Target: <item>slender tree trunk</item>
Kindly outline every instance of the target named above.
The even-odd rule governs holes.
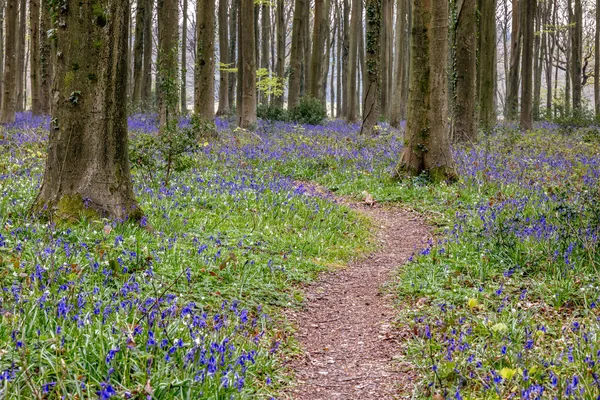
[[[144,73],[143,68],[144,38],[144,23],[146,16],[146,0],[137,0],[135,29],[133,77],[134,86],[133,93],[132,103],[135,109],[141,105],[142,97],[142,86]]]
[[[534,21],[535,10],[536,4],[536,0],[523,0],[525,3],[524,11],[523,50],[522,85],[521,99],[522,103],[521,108],[520,126],[522,130],[531,130],[533,127],[532,111],[533,90],[532,86],[533,64]]]
[[[496,78],[497,66],[496,59],[497,47],[496,16],[496,0],[479,0],[479,17],[479,61],[477,94],[479,113],[479,123],[482,130],[487,133],[496,125],[496,109],[495,105],[496,93]]]
[[[553,61],[555,45],[555,40],[556,40],[554,31],[544,33],[547,38],[548,48],[545,54],[546,62],[546,85],[547,89],[546,96],[546,119],[552,119],[553,103],[552,105],[554,92],[553,89]],[[548,26],[552,20],[555,10],[553,2],[549,2],[546,19],[546,26]]]
[[[18,37],[17,52],[18,56],[17,61],[18,66],[17,73],[16,111],[21,112],[25,110],[25,91],[26,73],[25,69],[26,49],[26,10],[27,0],[19,0],[20,5],[19,8]]]
[[[270,17],[271,11],[269,5],[265,3],[262,4],[261,19],[261,62],[260,67],[266,69],[269,73],[270,67],[270,59],[269,55],[270,41],[270,30],[271,24]],[[262,93],[261,98],[263,104],[269,104],[269,94],[265,93]]]
[[[229,105],[229,72],[223,70],[232,68],[229,58],[229,41],[228,0],[219,0],[218,13],[218,19],[219,29],[218,33],[219,37],[219,59],[220,65],[219,80],[219,104],[217,112],[217,115],[227,115],[231,112]]]
[[[58,14],[57,44],[60,55],[57,60],[56,79],[53,89],[53,111],[44,179],[34,207],[36,211],[45,210],[61,219],[88,216],[95,214],[121,220],[128,218],[140,219],[141,213],[134,196],[128,158],[127,129],[127,76],[128,18],[130,13],[129,0],[99,0],[93,3],[67,0],[67,8]],[[100,47],[90,45],[90,43],[101,43]]]
[[[141,100],[143,108],[146,112],[149,110],[152,104],[152,62],[153,40],[153,20],[154,0],[138,0],[146,2],[143,27],[144,31],[143,36],[143,68],[142,91],[142,95]]]
[[[390,90],[392,86],[392,82],[390,80],[390,71],[392,67],[392,55],[390,51],[390,46],[393,41],[392,33],[393,23],[393,0],[382,0],[381,11],[382,26],[380,40],[381,38],[380,47],[380,77],[381,83],[380,92],[381,100],[380,107],[381,115],[385,120],[389,120],[390,112],[390,103],[391,97]],[[367,71],[367,75],[371,72]]]
[[[380,102],[382,98],[380,94],[380,63],[382,58],[379,54],[383,47],[382,36],[382,31],[386,31],[386,27],[382,28],[382,19],[385,24],[385,15],[382,9],[382,0],[367,0],[366,5],[366,66],[367,64],[366,73],[368,77],[368,86],[365,87],[365,99],[364,101],[361,134],[370,135],[374,135],[374,128],[378,121],[380,114]]]
[[[577,114],[577,113],[581,112],[582,92],[582,88],[583,76],[582,72],[583,52],[583,13],[581,0],[574,0],[574,8],[572,28],[572,41],[571,45],[572,57],[572,68],[573,90],[573,112]]]
[[[236,66],[236,55],[238,32],[238,13],[240,2],[240,0],[231,0],[230,30],[229,61],[232,69]],[[232,71],[229,75],[229,91],[228,95],[229,103],[229,109],[233,110],[236,103],[236,95],[237,73]]]
[[[161,131],[165,129],[169,123],[175,119],[179,102],[178,55],[178,44],[179,9],[177,0],[158,0],[157,6],[158,24],[157,88],[159,116]]]
[[[0,0],[0,107],[2,103],[3,91],[3,84],[4,62],[4,18],[5,0]]]
[[[396,174],[398,178],[407,175],[417,176],[426,171],[434,181],[454,179],[455,175],[448,129],[448,99],[447,95],[448,87],[447,69],[448,51],[448,1],[413,0],[412,38],[411,43],[412,47],[410,88],[407,127],[405,138],[406,144],[402,152],[401,158]]]
[[[51,102],[50,95],[52,75],[50,62],[51,56],[51,42],[53,38],[49,37],[48,32],[50,28],[51,22],[50,7],[49,0],[41,0],[40,40],[40,106],[43,114],[50,114]]]
[[[288,109],[292,109],[298,105],[300,98],[301,85],[302,65],[303,43],[302,37],[304,33],[304,25],[305,21],[303,17],[304,16],[305,0],[295,0],[295,4],[292,31],[292,37],[290,59],[289,95],[288,96]]]
[[[196,21],[197,36],[196,43],[195,90],[194,112],[201,118],[205,120],[210,121],[214,119],[215,111],[214,86],[214,58],[215,50],[214,46],[215,28],[215,0],[197,0]]]
[[[347,99],[346,119],[348,123],[352,123],[356,122],[358,117],[357,114],[358,109],[357,102],[357,84],[358,54],[359,24],[359,19],[363,19],[360,12],[360,0],[352,0],[352,16],[350,26],[349,62],[348,65],[347,82],[346,82],[348,90]]]
[[[392,100],[390,112],[390,125],[394,127],[398,128],[405,115],[405,109],[406,105],[403,101],[403,92],[408,88],[405,86],[407,70],[405,66],[404,58],[409,57],[408,44],[406,39],[408,35],[407,29],[408,25],[407,18],[407,12],[408,0],[397,0],[397,10],[396,29],[394,74],[395,76],[393,87]]]
[[[32,101],[32,113],[35,115],[40,115],[43,111],[41,106],[40,73],[40,4],[40,0],[30,0],[30,44],[30,74]]]
[[[342,12],[340,4],[340,0],[336,0],[336,4],[337,14],[336,18],[337,34],[337,43],[336,82],[336,118],[342,118],[343,103],[342,96],[344,81],[342,76],[344,66],[341,65],[344,63],[343,56],[344,30]]]
[[[240,106],[238,109],[238,126],[245,129],[253,128],[257,122],[256,113],[256,53],[254,18],[254,7],[253,0],[241,0],[240,15],[240,27],[239,31],[240,37],[245,39],[239,41],[240,67],[239,78],[240,94]]]
[[[285,72],[285,41],[286,39],[285,34],[286,30],[285,23],[285,5],[284,0],[277,0],[276,17],[276,39],[277,53],[276,66],[276,75],[279,81],[283,83]],[[274,96],[273,103],[276,107],[283,108],[284,102],[284,92],[279,96]]]
[[[368,85],[368,79],[366,71],[366,60],[365,37],[365,30],[363,25],[363,21],[362,17],[361,18],[358,22],[359,26],[358,28],[359,32],[358,43],[358,60],[360,75],[360,81],[359,79],[360,86],[357,91],[359,110],[360,116],[364,111],[362,107],[364,105],[364,101],[366,93],[365,89]],[[364,10],[362,0],[360,4],[361,8],[360,15],[362,16]]]
[[[335,118],[336,114],[336,102],[337,98],[336,94],[335,79],[337,65],[339,64],[339,56],[340,55],[336,54],[337,48],[337,32],[338,28],[337,19],[337,11],[334,11],[334,21],[333,30],[331,33],[330,43],[331,61],[330,89],[331,118]]]
[[[347,118],[349,105],[349,68],[350,36],[350,0],[343,0],[343,16],[342,49],[342,111],[341,116]]]
[[[455,73],[455,95],[458,100],[455,104],[453,130],[453,141],[460,143],[474,143],[477,139],[476,104],[477,78],[478,74],[477,67],[477,29],[476,0],[465,0],[456,2],[455,57],[456,68]]]
[[[534,121],[538,121],[540,117],[541,86],[541,70],[542,66],[540,57],[541,51],[541,17],[543,12],[541,3],[536,6],[535,15],[534,32],[535,36],[534,40],[533,61],[533,109],[532,113]],[[538,78],[539,80],[539,86],[538,83]]]
[[[512,0],[512,18],[511,41],[511,62],[508,80],[508,85],[506,102],[507,106],[506,108],[507,112],[506,117],[509,120],[516,120],[518,113],[518,100],[519,78],[521,54],[521,40],[522,36],[521,27],[521,2],[526,0]]]
[[[310,83],[308,94],[312,97],[319,100],[324,103],[323,82],[323,69],[325,48],[327,37],[326,38],[328,19],[328,12],[325,0],[315,0],[314,11],[314,19],[312,59],[310,64],[309,85]]]
[[[182,10],[183,14],[182,19],[182,27],[181,50],[181,76],[180,99],[181,102],[180,107],[182,113],[186,114],[188,109],[187,104],[187,45],[188,23],[188,0],[183,0],[183,5]]]
[[[595,72],[594,87],[595,107],[595,111],[596,119],[600,121],[600,0],[596,0],[596,8],[595,13],[596,17],[595,40]]]
[[[9,1],[6,6],[5,23],[5,50],[3,80],[3,91],[0,118],[0,124],[7,124],[15,122],[16,105],[17,73],[18,64],[17,59],[17,41],[18,35],[17,31],[18,9],[18,4],[13,1]]]
[[[303,18],[305,22],[303,25],[304,30],[303,39],[302,37],[304,50],[302,67],[303,69],[303,77],[301,91],[301,96],[309,95],[310,81],[310,70],[312,49],[310,16],[312,11],[311,6],[311,0],[306,0],[304,3],[304,11]]]

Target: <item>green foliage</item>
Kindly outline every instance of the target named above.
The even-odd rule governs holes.
[[[285,122],[289,121],[289,114],[287,110],[283,108],[270,104],[259,104],[257,107],[257,117],[260,119],[272,122],[275,121],[281,121]]]
[[[301,98],[298,105],[290,111],[290,120],[300,124],[319,125],[325,121],[327,117],[327,111],[325,105],[318,100],[307,96]]]
[[[284,80],[275,76],[269,76],[269,71],[265,68],[261,68],[257,70],[256,75],[257,80],[256,84],[258,92],[268,96],[271,95],[275,97],[279,97],[283,95],[284,87]]]

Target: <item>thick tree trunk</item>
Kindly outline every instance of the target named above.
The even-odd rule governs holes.
[[[521,26],[521,2],[526,0],[512,0],[512,18],[511,41],[511,60],[506,98],[506,119],[511,120],[516,120],[518,115],[518,100],[519,78],[521,54],[522,35]]]
[[[21,112],[25,110],[25,98],[26,76],[25,60],[26,58],[26,12],[27,0],[18,0],[20,5],[19,8],[18,36],[17,43],[17,76],[16,99],[16,111]]]
[[[595,107],[595,111],[596,119],[600,121],[600,0],[596,0],[596,13],[595,44],[595,70],[594,89]]]
[[[496,74],[497,70],[496,55],[497,46],[496,19],[496,0],[480,0],[479,17],[480,24],[479,27],[479,61],[477,94],[479,109],[479,126],[486,133],[492,130],[495,125],[497,120],[495,103],[496,95]]]
[[[573,96],[573,112],[577,114],[581,111],[583,74],[582,73],[583,51],[583,16],[581,0],[574,0],[574,5],[572,27],[572,38],[571,49],[572,53],[571,60],[572,64]]]
[[[144,39],[143,44],[143,68],[142,91],[142,95],[141,100],[143,109],[146,111],[150,109],[152,105],[152,62],[153,40],[153,20],[154,0],[138,0],[146,2],[144,18],[144,31],[143,35]]]
[[[254,33],[255,29],[254,24],[254,7],[253,0],[241,0],[240,15],[240,25],[239,32],[240,38],[245,38],[239,41],[240,66],[239,71],[240,101],[240,105],[238,109],[238,126],[245,129],[254,128],[257,122],[256,111],[257,100],[256,99],[256,54],[255,50],[256,46]]]
[[[30,12],[30,20],[29,24],[30,28],[30,76],[32,100],[32,113],[35,115],[39,115],[43,113],[41,105],[40,75],[40,0],[30,0],[29,4]]]
[[[276,72],[276,77],[283,83],[285,71],[285,39],[286,41],[285,32],[286,32],[285,25],[285,5],[284,0],[277,0],[276,17],[276,43],[277,47]],[[284,94],[283,93],[279,96],[274,97],[273,103],[276,107],[283,108],[284,102]]]
[[[219,61],[221,66],[219,76],[219,104],[217,112],[217,115],[227,115],[230,113],[229,92],[229,72],[223,71],[223,69],[231,69],[229,57],[229,41],[228,0],[219,0],[218,15],[218,19],[219,29],[218,33],[219,37]]]
[[[240,4],[240,0],[232,0],[231,3],[230,28],[229,62],[232,68],[236,68],[236,56],[238,33],[238,27],[239,23],[238,16],[238,12]],[[232,71],[229,75],[229,88],[228,92],[229,105],[229,109],[233,111],[237,98],[236,94],[237,80],[237,73]]]
[[[323,84],[324,80],[323,70],[325,47],[327,38],[328,12],[325,0],[315,0],[314,7],[314,19],[312,59],[310,64],[309,85],[308,95],[324,103],[325,97],[323,90]]]
[[[405,58],[410,57],[408,38],[409,37],[408,26],[408,6],[409,0],[397,0],[397,10],[396,30],[394,75],[395,75],[390,113],[390,125],[397,128],[399,127],[402,119],[405,118],[406,106],[404,92],[408,90],[407,80],[408,72],[406,65]]]
[[[456,179],[451,151],[447,120],[448,112],[447,99],[448,81],[446,68],[448,57],[448,1],[413,0],[412,21],[412,52],[410,74],[410,88],[407,127],[405,135],[405,144],[396,174],[399,178],[405,175],[417,176],[427,171],[434,181]]]
[[[48,212],[62,219],[98,215],[123,220],[128,217],[137,219],[142,216],[134,196],[128,158],[126,101],[127,91],[127,53],[129,0],[99,0],[93,3],[68,0],[64,9],[58,15],[57,44],[60,55],[57,60],[56,78],[53,90],[53,111],[44,179],[33,210]]]
[[[183,0],[183,4],[182,11],[183,14],[182,19],[182,27],[181,50],[181,74],[180,97],[180,108],[182,113],[186,114],[188,110],[187,103],[187,49],[188,21],[188,0]]]
[[[17,98],[16,94],[17,86],[17,70],[18,66],[17,57],[17,32],[18,4],[13,1],[9,1],[6,6],[5,27],[5,49],[3,81],[3,91],[0,118],[0,123],[5,124],[15,122],[16,102]]]
[[[305,0],[295,0],[294,13],[292,29],[292,37],[290,59],[290,71],[289,84],[288,105],[288,109],[292,109],[298,105],[300,98],[302,74],[303,50],[303,46],[304,24],[307,23],[304,19]]]
[[[178,29],[179,23],[179,9],[177,0],[158,0],[157,6],[158,24],[158,45],[157,68],[157,92],[160,127],[161,131],[165,130],[170,122],[175,120],[179,103],[178,55],[179,35]],[[200,21],[197,21],[197,25],[200,25]],[[198,1],[199,5],[203,1]]]
[[[142,99],[143,67],[144,37],[144,23],[146,16],[146,0],[138,0],[137,3],[135,26],[134,57],[133,68],[133,81],[134,85],[132,103],[135,109],[139,107]]]
[[[460,143],[474,143],[477,139],[476,105],[477,75],[477,29],[476,0],[464,0],[456,3],[455,54],[456,69],[455,93],[457,100],[455,104],[453,130],[453,141]]]
[[[523,0],[525,4],[524,10],[523,49],[522,82],[521,103],[522,101],[521,109],[520,126],[522,130],[529,130],[533,128],[532,110],[533,90],[532,86],[533,64],[534,19],[536,3],[536,0]]]
[[[356,122],[358,117],[357,94],[357,80],[358,58],[358,41],[360,32],[359,31],[359,19],[363,19],[360,12],[361,7],[360,4],[360,0],[352,0],[352,16],[350,26],[349,60],[348,66],[347,81],[346,83],[348,92],[347,99],[346,120],[348,123],[352,123]]]
[[[368,84],[365,88],[365,99],[364,101],[361,134],[370,135],[374,135],[374,128],[378,121],[380,114],[380,102],[382,97],[380,94],[380,65],[381,59],[380,52],[384,44],[381,40],[383,31],[382,26],[383,19],[382,0],[367,0],[366,5],[366,66],[367,64],[366,72],[368,79]]]
[[[50,5],[49,0],[41,0],[40,40],[40,106],[43,114],[50,114],[51,108],[51,103],[50,94],[52,77],[51,64],[51,41],[54,40],[48,34],[51,24]]]
[[[198,0],[196,14],[196,27],[197,31],[196,46],[195,84],[194,111],[202,120],[213,121],[215,112],[214,85],[214,60],[215,48],[214,44],[215,30],[215,0]]]

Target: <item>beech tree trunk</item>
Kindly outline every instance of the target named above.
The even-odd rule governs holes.
[[[178,56],[179,34],[178,30],[179,22],[179,9],[177,0],[158,0],[157,6],[158,24],[158,45],[157,68],[157,92],[160,127],[162,133],[169,123],[176,118],[179,102]],[[197,3],[201,4],[202,0]]]
[[[180,98],[180,108],[182,113],[187,114],[187,46],[188,24],[188,0],[183,0],[183,5],[182,10],[183,14],[182,19],[182,28],[181,51],[181,75]]]
[[[596,119],[600,119],[600,0],[596,0],[596,7],[595,14],[596,18],[595,41],[595,72],[594,87],[595,107],[595,111]]]
[[[358,58],[358,40],[360,32],[359,31],[359,19],[363,19],[360,12],[361,7],[360,2],[362,0],[352,0],[352,14],[350,26],[349,60],[348,67],[347,80],[346,84],[348,89],[347,100],[346,120],[348,123],[352,123],[356,122],[358,117],[357,94],[357,80]]]
[[[195,90],[194,112],[201,118],[205,120],[210,121],[214,119],[215,111],[214,84],[214,58],[215,50],[214,46],[215,28],[215,0],[197,0],[196,21],[197,34],[196,43]]]
[[[229,46],[228,11],[228,0],[219,0],[218,14],[219,32],[219,61],[221,66],[219,76],[219,104],[217,112],[217,115],[227,115],[230,113],[229,98],[229,72],[223,71],[223,69],[231,69],[229,57]]]
[[[583,16],[581,0],[574,0],[574,5],[572,27],[572,36],[571,49],[572,53],[571,58],[573,89],[573,94],[572,98],[573,102],[573,112],[576,114],[581,112],[582,92],[582,88],[583,76],[582,72],[583,52]]]
[[[277,77],[282,83],[284,79],[285,69],[285,39],[286,41],[285,33],[285,5],[284,0],[277,0],[276,17],[276,41],[277,45],[276,74]],[[284,102],[284,93],[275,97],[273,102],[276,107],[283,108]]]
[[[66,5],[57,16],[57,47],[59,54],[56,65],[56,78],[53,89],[53,110],[44,180],[34,206],[34,211],[44,211],[61,219],[97,215],[123,220],[142,217],[134,196],[128,158],[127,129],[127,76],[128,18],[130,11],[128,0],[98,0],[93,3],[67,0]]]
[[[323,90],[324,79],[323,70],[326,40],[327,40],[328,11],[327,9],[326,0],[315,0],[314,7],[314,19],[312,59],[310,64],[309,85],[308,95],[324,103],[325,101],[325,94]]]
[[[409,0],[397,0],[397,9],[396,30],[394,76],[395,76],[392,96],[392,100],[390,112],[390,125],[397,128],[399,127],[402,119],[405,118],[406,108],[406,98],[405,94],[408,90],[408,71],[406,59],[410,57],[408,38],[409,38],[408,25],[408,14]]]
[[[240,4],[240,0],[231,0],[230,30],[230,41],[229,48],[230,52],[229,57],[229,61],[231,68],[235,68],[237,65],[236,61],[237,49],[238,28],[239,22],[238,17]],[[231,72],[229,75],[229,87],[228,91],[229,109],[233,110],[237,100],[236,98],[237,76],[237,72]]]
[[[49,0],[41,0],[40,38],[40,106],[43,114],[50,114],[51,108],[51,102],[50,95],[52,75],[50,60],[51,56],[51,39],[48,34],[51,24],[50,7]]]
[[[477,96],[479,108],[479,125],[482,130],[487,133],[493,129],[497,121],[495,104],[496,94],[496,77],[497,67],[496,58],[497,46],[496,15],[496,0],[479,0],[479,64],[477,84]]]
[[[341,83],[342,91],[342,100],[341,117],[347,117],[348,111],[349,93],[348,89],[349,89],[348,83],[349,79],[349,70],[348,66],[349,62],[350,36],[349,29],[350,31],[350,0],[343,0],[343,21],[342,44],[342,85]]]
[[[289,91],[288,98],[288,109],[292,109],[298,105],[300,98],[302,74],[303,50],[303,44],[304,26],[305,22],[304,17],[305,0],[295,0],[294,12],[292,30],[292,37],[290,59]]]
[[[459,143],[474,143],[477,139],[476,105],[477,73],[477,29],[476,0],[461,0],[456,3],[455,57],[456,66],[455,87],[456,102],[454,111],[453,140]]]
[[[261,18],[261,59],[260,68],[263,68],[270,72],[270,59],[269,55],[270,39],[270,24],[271,26],[270,17],[270,7],[268,4],[262,3]],[[269,96],[267,93],[263,93],[261,97],[262,97],[262,104],[269,104]]]
[[[516,120],[518,113],[518,103],[519,77],[521,58],[521,40],[522,36],[521,27],[521,1],[528,1],[526,0],[512,0],[512,17],[511,40],[511,59],[506,98],[506,118],[509,120]]]
[[[534,21],[535,10],[536,4],[536,0],[523,0],[525,3],[523,21],[524,21],[523,38],[523,55],[522,76],[521,109],[520,126],[522,130],[529,130],[533,128],[533,109],[532,105],[533,95],[533,81],[532,83],[533,67]]]
[[[240,103],[238,109],[238,126],[245,129],[250,129],[255,127],[257,121],[256,112],[257,101],[256,96],[256,47],[254,31],[254,5],[253,0],[241,0],[240,14],[239,19],[240,24],[239,31],[240,38],[239,43],[239,65],[238,84],[240,88]]]
[[[393,63],[391,51],[391,45],[393,42],[392,30],[393,26],[393,0],[382,0],[381,11],[382,26],[380,36],[380,63],[380,78],[381,82],[380,91],[381,100],[380,107],[381,115],[385,120],[389,120],[391,95],[390,91],[392,87],[392,82],[390,81],[391,73],[390,73]],[[370,73],[367,67],[367,77]],[[370,92],[367,88],[366,93]],[[367,59],[368,57],[368,48],[367,50]],[[369,46],[367,41],[366,46]]]
[[[5,0],[0,0],[0,58],[0,106],[1,108],[3,93],[3,83],[4,61],[4,18]]]
[[[405,144],[396,174],[398,178],[406,175],[417,176],[426,171],[434,181],[456,179],[451,151],[447,120],[448,112],[448,80],[446,71],[448,56],[448,1],[413,0],[412,21],[412,52],[410,74],[410,88],[407,127],[405,135]]]
[[[382,0],[367,0],[366,5],[366,71],[368,84],[365,89],[361,134],[370,135],[374,135],[374,128],[377,123],[380,116],[380,102],[382,97],[380,93],[380,65],[381,57],[380,52],[384,44],[381,40],[382,36],[382,22],[383,17]]]
[[[154,0],[138,0],[146,2],[143,27],[144,31],[143,35],[144,39],[143,44],[143,68],[142,91],[142,99],[141,97],[142,106],[145,111],[149,110],[152,105],[152,61],[153,39],[153,20]]]
[[[9,1],[6,6],[5,23],[5,50],[3,80],[3,91],[0,118],[0,123],[5,124],[9,124],[15,121],[16,104],[17,98],[16,94],[17,86],[17,70],[18,66],[17,57],[17,32],[18,4],[13,1]]]
[[[25,108],[25,91],[26,73],[25,69],[26,49],[26,10],[27,0],[12,0],[19,2],[19,18],[17,27],[18,27],[17,36],[18,34],[17,43],[17,75],[16,98],[16,112],[22,112]]]
[[[30,20],[29,24],[30,28],[30,76],[32,100],[32,112],[35,116],[44,113],[41,106],[40,73],[40,0],[30,0],[29,4],[30,12]]]
[[[134,109],[140,106],[142,98],[143,74],[144,74],[143,67],[144,37],[144,23],[146,16],[146,0],[137,0],[135,27],[134,55],[133,68],[133,81],[134,85],[132,102]]]

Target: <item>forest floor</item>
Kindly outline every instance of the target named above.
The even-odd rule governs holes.
[[[358,202],[342,198],[337,199],[372,221],[376,234],[377,250],[367,256],[359,258],[342,270],[325,273],[318,281],[306,287],[306,308],[288,314],[297,327],[297,336],[304,354],[291,359],[289,365],[294,372],[297,382],[287,395],[294,399],[390,399],[409,391],[414,377],[409,364],[402,356],[402,330],[395,323],[397,313],[393,305],[393,292],[384,288],[395,269],[406,262],[415,250],[425,247],[431,231],[420,215],[405,208],[382,206],[375,203]]]

